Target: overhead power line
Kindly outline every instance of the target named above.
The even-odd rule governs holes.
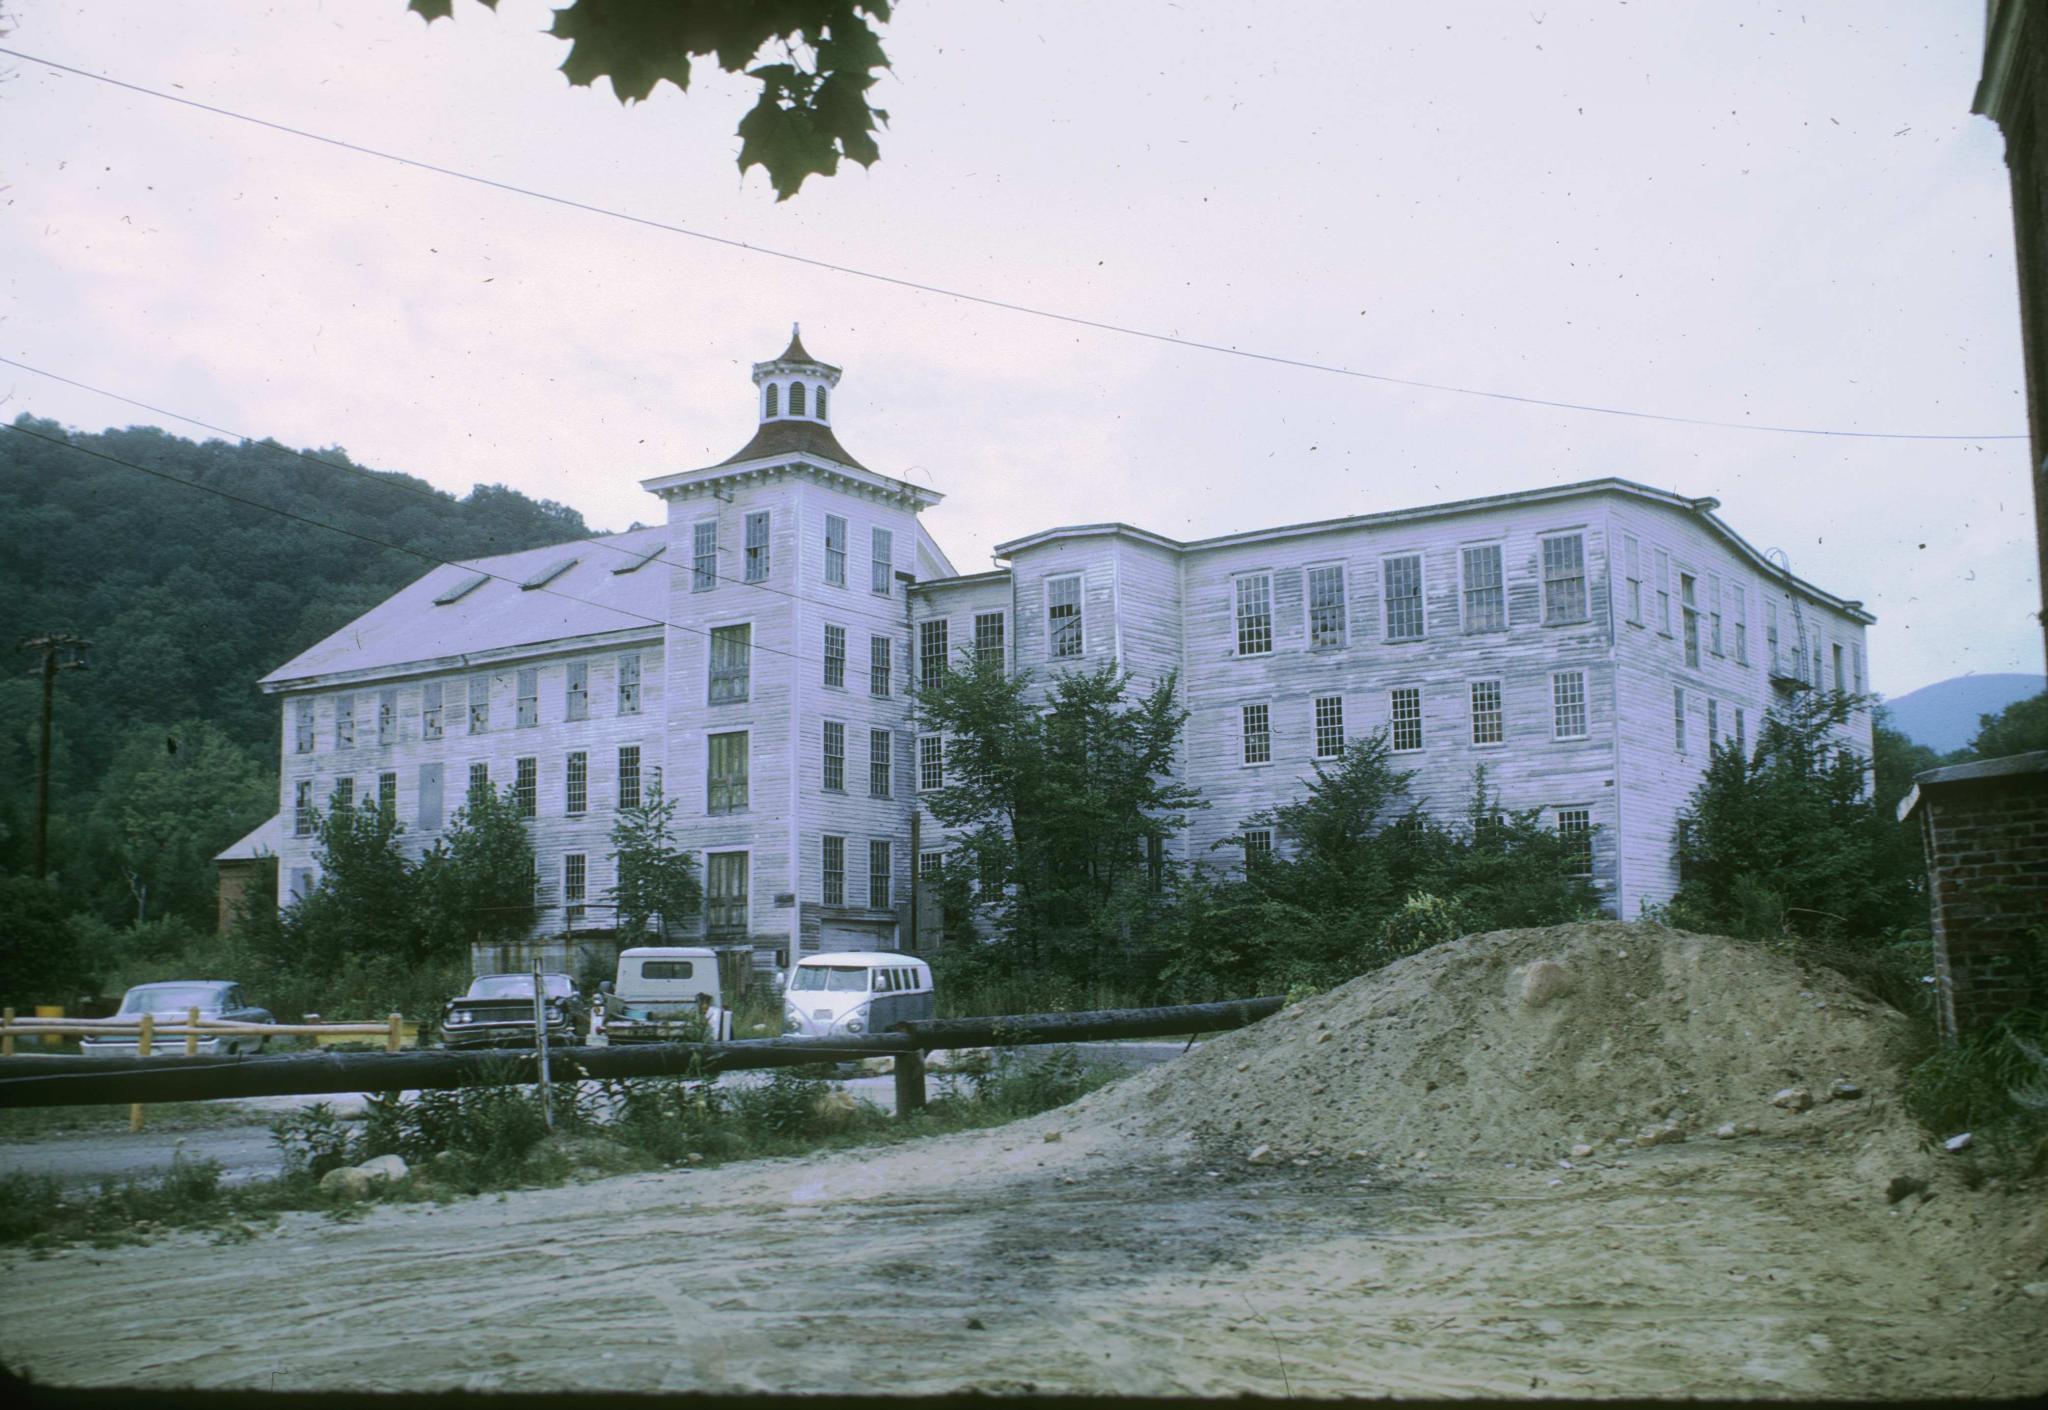
[[[349,472],[395,491],[402,492],[445,507],[453,498],[444,491],[415,487],[392,475],[349,463],[339,463],[262,438],[63,375],[1,354],[0,365],[12,366],[47,379],[308,462],[327,470]],[[795,600],[803,600],[800,595],[764,582],[714,571],[710,576],[717,580]],[[847,603],[839,615],[861,618],[895,628],[901,625],[899,618]],[[575,541],[641,563],[640,554],[594,538]],[[677,564],[664,557],[657,565],[673,573],[699,574],[694,564]],[[719,546],[721,555],[733,552],[732,544]]]
[[[1973,434],[1874,431],[1768,424],[1663,413],[1409,378],[1183,337],[1125,324],[1050,310],[768,247],[467,172],[270,120],[2,46],[0,54],[195,110],[424,171],[599,216],[829,272],[1050,321],[1200,351],[1382,384],[1558,410],[1718,429],[1835,438],[1907,441],[1981,441],[2027,440],[2026,433]]]
[[[710,629],[675,622],[607,603],[601,603],[545,586],[529,590],[522,580],[489,571],[473,563],[447,559],[423,550],[403,545],[192,480],[12,423],[0,423],[1,429],[115,465],[317,529],[339,534],[369,545],[405,554],[438,566],[453,567],[530,591],[537,591],[652,626],[670,628],[710,639]],[[750,641],[748,650],[781,656],[795,661],[822,664],[824,657]],[[871,673],[848,660],[843,666],[846,676],[870,679]]]

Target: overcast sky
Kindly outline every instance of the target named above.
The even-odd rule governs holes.
[[[276,3],[4,0],[13,49],[321,134],[754,245],[1102,322],[1401,378],[1701,419],[1856,431],[2016,437],[2026,430],[2006,168],[1998,129],[1968,112],[1982,52],[1982,5],[1961,0],[1454,3],[1229,5],[1198,0],[902,0],[883,37],[895,67],[874,92],[892,116],[874,169],[849,168],[778,205],[762,171],[738,177],[732,129],[756,89],[711,70],[632,109],[563,80],[544,2],[458,3],[454,21],[426,26],[397,0]],[[1720,499],[1730,524],[1816,583],[1873,609],[1872,682],[1892,696],[1957,673],[2042,669],[2024,440],[1864,440],[1670,424],[1405,388],[1093,330],[814,268],[485,188],[0,58],[0,354],[249,434],[324,447],[461,492],[485,480],[571,504],[603,529],[661,516],[639,479],[723,459],[752,433],[751,363],[779,352],[795,319],[812,353],[845,368],[833,420],[853,455],[949,496],[926,520],[962,572],[987,566],[992,544],[1055,524],[1120,519],[1183,538],[1612,475]],[[0,419],[26,411],[87,429],[141,423],[205,431],[2,366]]]

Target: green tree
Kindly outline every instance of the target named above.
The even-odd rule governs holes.
[[[1052,676],[1041,699],[1034,677],[963,655],[963,664],[916,693],[921,729],[945,736],[945,785],[921,796],[939,823],[964,832],[960,865],[970,869],[980,897],[979,913],[1024,962],[1059,967],[1074,977],[1097,977],[1125,965],[1159,915],[1166,889],[1154,861],[1202,800],[1174,778],[1175,754],[1186,717],[1171,675],[1143,695],[1134,695],[1131,675],[1112,666]]]
[[[58,893],[50,885],[31,877],[0,877],[0,989],[15,1006],[71,1001],[92,983],[74,932],[65,924],[65,908]]]
[[[471,940],[497,945],[526,937],[538,921],[537,876],[533,846],[511,785],[500,792],[479,789],[449,820],[442,841],[420,861],[419,873],[422,898],[432,915],[435,948],[452,953]]]
[[[1978,732],[1967,748],[1969,757],[1981,759],[1996,758],[2026,752],[2048,749],[2048,692],[2014,702],[1999,713],[1980,715]]]
[[[269,769],[221,728],[199,719],[167,727],[132,725],[115,754],[98,796],[93,820],[113,854],[112,861],[134,899],[134,917],[139,923],[154,914],[174,915],[200,926],[214,919],[216,879],[212,858],[274,811],[278,801]]]
[[[738,124],[740,170],[763,165],[781,201],[794,195],[808,175],[832,175],[842,157],[868,167],[880,155],[873,133],[889,114],[869,102],[868,91],[888,61],[870,21],[888,23],[892,0],[569,0],[555,11],[551,34],[572,46],[560,69],[574,85],[589,86],[607,76],[620,103],[645,100],[664,79],[687,92],[693,58],[711,57],[728,73],[744,72],[762,85],[759,99]],[[452,15],[452,0],[409,0],[408,8],[430,22]],[[755,65],[755,60],[772,47],[787,61]],[[498,0],[480,0],[494,10]]]
[[[1873,802],[1880,812],[1891,815],[1912,786],[1916,774],[1942,765],[1944,759],[1933,750],[1914,741],[1893,725],[1888,711],[1880,706],[1874,709],[1872,771]]]
[[[398,841],[403,830],[394,817],[369,802],[354,806],[343,804],[337,791],[318,824],[319,885],[286,908],[278,938],[285,949],[276,959],[298,965],[310,974],[330,975],[352,959],[388,958],[411,962],[422,958],[432,948],[418,880]]]
[[[1729,744],[1716,744],[1709,766],[1683,812],[1679,837],[1682,879],[1672,910],[1686,922],[1753,938],[1799,937],[1867,942],[1924,922],[1917,868],[1901,869],[1898,828],[1875,802],[1870,763],[1845,743],[1847,720],[1866,699],[1837,692],[1803,692],[1769,710],[1750,755]]]
[[[650,932],[650,921],[659,917],[661,938],[667,939],[673,926],[695,915],[701,902],[702,890],[692,855],[674,844],[674,820],[677,804],[653,788],[639,806],[619,810],[610,834],[617,883],[607,893],[615,907],[617,930],[623,944]]]

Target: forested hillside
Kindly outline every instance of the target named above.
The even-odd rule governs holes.
[[[0,871],[18,877],[31,869],[41,658],[15,647],[25,637],[61,630],[92,641],[88,669],[59,674],[50,861],[66,909],[115,920],[172,913],[211,923],[211,856],[275,811],[278,711],[255,680],[430,568],[420,557],[362,541],[370,538],[441,558],[475,557],[576,538],[590,532],[577,511],[497,486],[478,486],[460,500],[399,472],[366,472],[337,448],[299,454],[270,442],[193,442],[151,427],[85,434],[25,416],[0,435],[0,639],[11,663],[0,682]],[[300,517],[296,520],[156,476],[199,484]]]

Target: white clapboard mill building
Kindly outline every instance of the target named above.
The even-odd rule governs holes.
[[[1364,732],[1384,729],[1427,806],[1447,816],[1463,810],[1480,765],[1506,808],[1535,809],[1582,846],[1583,864],[1613,911],[1630,916],[1674,891],[1676,819],[1716,740],[1747,739],[1778,692],[1816,685],[1865,690],[1867,612],[1770,562],[1717,516],[1718,504],[1614,478],[1184,542],[1118,522],[1050,528],[999,545],[995,570],[959,575],[919,520],[938,493],[862,466],[831,429],[840,369],[814,360],[794,335],[782,355],[753,367],[758,427],[748,444],[719,464],[642,481],[667,507],[660,526],[438,568],[263,679],[284,715],[278,865],[287,897],[316,883],[315,820],[337,793],[395,809],[410,849],[429,847],[472,787],[513,788],[532,819],[547,938],[608,929],[609,833],[615,813],[659,788],[678,801],[683,844],[700,856],[706,939],[753,944],[763,965],[813,950],[918,948],[916,881],[945,843],[916,798],[943,770],[941,742],[917,736],[910,693],[920,674],[973,649],[1038,676],[1119,661],[1142,687],[1176,673],[1190,714],[1183,751],[1186,780],[1210,800],[1182,841],[1185,860],[1228,866],[1219,838],[1285,848],[1244,820],[1299,793],[1313,766]],[[1871,720],[1859,711],[1853,745],[1869,752]]]

